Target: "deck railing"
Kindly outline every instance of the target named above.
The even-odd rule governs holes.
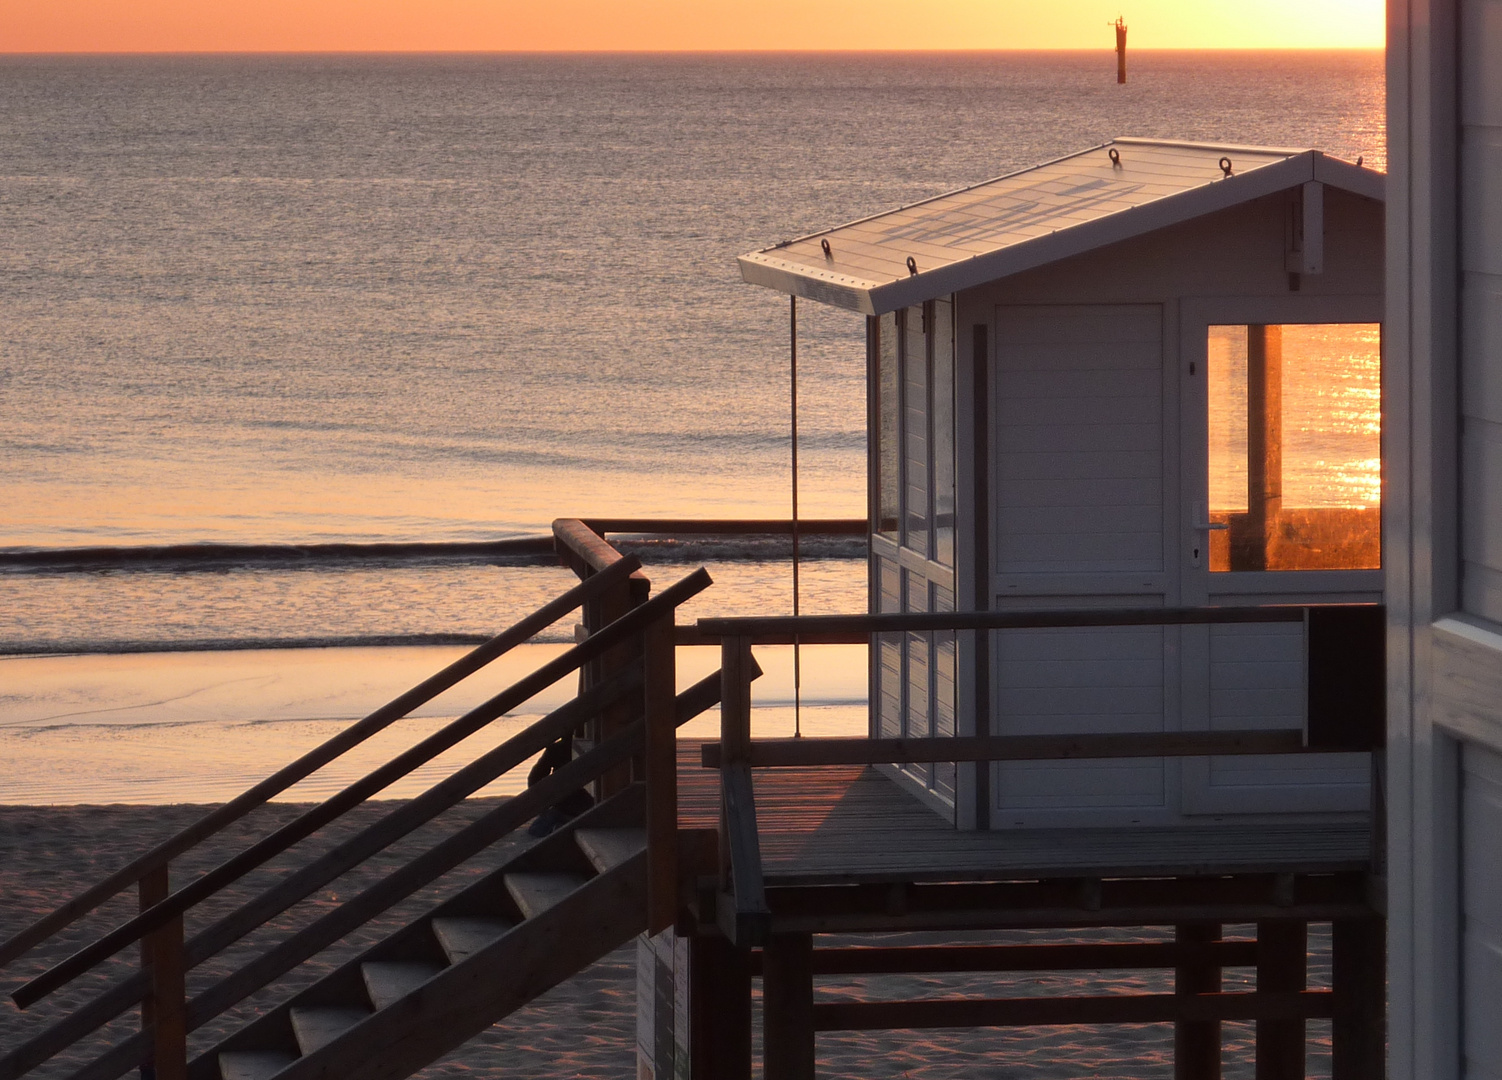
[[[645,678],[645,743],[640,755],[599,778],[597,784],[600,795],[608,796],[634,776],[645,781],[647,792],[646,823],[648,871],[648,933],[658,933],[675,922],[680,896],[676,734],[671,698],[676,679],[676,645],[696,642],[696,636],[681,634],[670,612],[646,625],[639,639],[604,652],[581,670],[581,692],[610,680],[637,663]],[[628,559],[605,538],[607,532],[641,535],[780,535],[792,533],[792,522],[778,520],[557,519],[552,526],[559,559],[586,583],[618,570]],[[580,638],[586,642],[615,619],[645,604],[650,584],[637,569],[626,578],[617,577],[585,606]],[[606,708],[587,726],[586,741],[608,741],[630,718],[620,710]],[[832,520],[799,525],[807,535],[863,535],[864,521]],[[759,668],[740,673],[749,682],[760,674]]]
[[[1059,610],[700,619],[695,627],[700,640],[721,642],[721,738],[702,747],[702,765],[719,770],[722,805],[722,901],[715,910],[720,927],[736,943],[760,944],[770,923],[750,769],[771,767],[1324,753],[1381,749],[1385,724],[1385,612],[1379,604],[1334,604],[1237,607]],[[929,738],[833,738],[751,739],[750,684],[744,673],[754,668],[753,645],[868,644],[879,634],[903,632],[966,632],[1077,627],[1168,626],[1299,622],[1305,627],[1307,709],[1305,726],[1297,729],[1007,736],[984,735]]]
[[[716,703],[721,680],[716,675],[677,695],[670,661],[675,609],[711,583],[702,568],[648,599],[636,557],[603,555],[580,584],[422,683],[180,832],[1,945],[0,965],[14,961],[133,885],[139,892],[141,912],[17,988],[11,995],[18,1007],[28,1007],[131,946],[142,943],[143,970],[111,986],[0,1059],[0,1080],[18,1078],[136,1005],[143,1004],[143,1029],[76,1072],[73,1080],[110,1080],[141,1064],[161,1080],[184,1078],[188,1034],[511,832],[582,786],[627,769],[646,743],[646,729],[658,743],[686,720]],[[168,886],[171,863],[234,822],[582,606],[596,610],[594,629],[570,649],[208,872],[172,891]],[[492,809],[369,888],[296,932],[188,1001],[185,974],[558,740],[608,715],[617,721],[569,764]],[[183,917],[249,873],[562,679],[609,659],[611,664],[585,680],[578,696],[293,873],[185,941]]]

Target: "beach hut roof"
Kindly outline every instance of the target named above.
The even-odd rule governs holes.
[[[739,257],[744,281],[873,316],[948,294],[1191,219],[1313,180],[1377,200],[1383,199],[1385,174],[1310,150],[1208,144],[1119,137],[1089,150]]]

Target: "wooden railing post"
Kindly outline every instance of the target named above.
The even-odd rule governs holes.
[[[141,939],[141,960],[143,969],[150,977],[150,989],[141,1006],[142,1030],[151,1036],[152,1056],[140,1067],[141,1080],[186,1080],[185,966],[183,952],[183,917],[179,914]],[[141,876],[138,887],[139,909],[144,911],[167,898],[170,888],[168,865],[164,863]]]
[[[815,1080],[815,1033],[813,1019],[813,943],[811,934],[773,934],[763,947],[763,1029],[764,1076],[781,1080]]]
[[[678,896],[677,837],[676,664],[674,614],[670,613],[648,625],[643,635],[645,740],[644,761],[647,790],[646,826],[648,849],[648,908],[649,934],[658,934],[676,921]]]
[[[722,882],[726,883],[734,905],[728,911],[717,909],[716,916],[722,930],[739,948],[761,943],[770,926],[770,913],[766,903],[753,784],[750,768],[750,682],[759,671],[751,654],[750,638],[736,637],[722,641],[722,698],[721,827]]]
[[[729,772],[734,766],[746,763],[749,747],[750,701],[750,682],[748,675],[751,658],[750,640],[743,637],[725,637],[721,643],[721,678],[722,682],[721,705],[721,816],[720,831],[721,886],[725,891],[731,888],[729,826],[725,797],[728,788]]]
[[[589,629],[593,634],[646,601],[650,582],[638,572],[605,592],[598,600],[598,626]],[[609,650],[596,661],[594,681],[605,681],[634,663],[639,641],[626,641]],[[601,744],[634,721],[633,709],[629,702],[607,708],[601,715],[597,727],[596,741]],[[631,763],[624,763],[602,776],[598,782],[598,796],[602,801],[625,788],[633,780]]]

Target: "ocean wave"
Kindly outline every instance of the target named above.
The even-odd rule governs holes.
[[[131,654],[173,652],[210,652],[254,650],[406,646],[474,646],[490,640],[488,635],[457,633],[419,633],[386,635],[338,635],[295,637],[258,637],[112,640],[104,639],[42,641],[0,641],[0,657],[60,655]],[[563,630],[553,630],[529,639],[532,644],[573,644],[573,635]]]
[[[182,544],[0,549],[0,572],[37,574],[118,571],[142,571],[166,573],[244,569],[324,569],[466,563],[494,565],[534,565],[556,563],[551,537],[528,537],[480,542],[397,542],[285,544],[271,543],[186,543]]]
[[[199,543],[45,548],[23,547],[0,548],[0,573],[29,575],[116,572],[186,573],[243,570],[316,570],[400,568],[464,564],[496,566],[557,565],[552,536],[534,536],[475,542]],[[786,535],[731,536],[708,534],[689,537],[612,537],[612,543],[623,552],[637,555],[644,563],[753,562],[786,560],[792,556],[792,539]],[[867,544],[863,536],[819,535],[800,538],[800,556],[807,560],[865,558]]]

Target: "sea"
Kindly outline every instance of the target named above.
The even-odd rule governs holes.
[[[0,68],[0,803],[204,802],[225,798],[573,583],[567,570],[478,545],[546,534],[557,516],[784,517],[790,512],[788,301],[739,281],[736,254],[1128,135],[1316,148],[1385,168],[1383,64],[1380,52],[1134,52],[1122,87],[1110,51],[1083,52],[590,55],[1,56]],[[863,319],[806,302],[799,309],[800,512],[807,518],[865,516]],[[788,611],[791,599],[786,543],[664,540],[636,546],[660,584],[705,564],[717,581],[682,616]],[[803,730],[861,731],[865,691],[863,650],[803,662]],[[864,610],[865,572],[858,543],[811,541],[799,592],[804,612]],[[761,696],[775,730],[791,722],[791,664],[772,654]],[[489,691],[573,640],[567,621],[476,689]],[[442,698],[393,738],[422,735],[473,699]],[[353,775],[336,771],[291,793],[321,797]],[[549,705],[548,695],[496,727],[497,739]],[[428,770],[385,794],[409,794],[437,774]],[[685,659],[685,673],[712,670],[713,656]]]

